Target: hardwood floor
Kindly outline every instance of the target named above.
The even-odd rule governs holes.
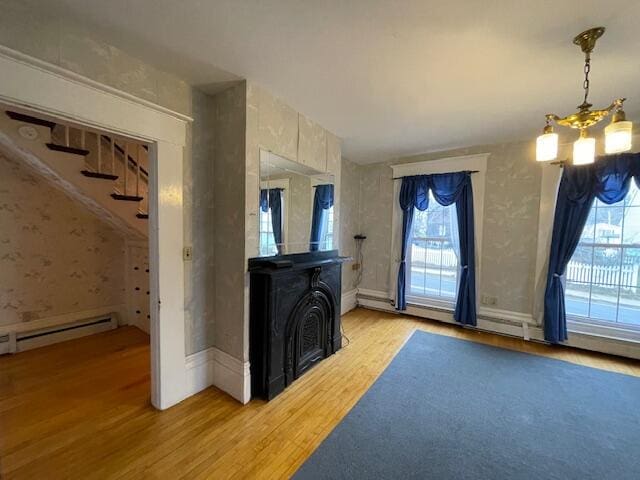
[[[137,329],[129,327],[15,355],[0,357],[0,479],[72,479],[139,478],[200,479],[289,478],[352,407],[379,375],[415,329],[557,358],[579,364],[640,376],[640,362],[561,347],[552,347],[389,313],[358,309],[343,317],[344,330],[351,343],[315,368],[271,402],[255,401],[244,407],[216,388],[211,388],[164,412],[155,411],[149,404],[149,354],[148,337]]]

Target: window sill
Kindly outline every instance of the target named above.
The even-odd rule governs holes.
[[[567,328],[570,333],[580,334],[595,337],[626,342],[640,343],[640,327],[631,325],[610,324],[598,322],[591,319],[585,319],[578,317],[567,317]]]
[[[408,305],[425,308],[441,310],[449,312],[454,312],[455,308],[455,302],[433,298],[427,297],[419,297],[411,295],[407,295],[406,300]]]

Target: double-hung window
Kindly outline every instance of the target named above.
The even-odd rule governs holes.
[[[259,256],[270,256],[278,254],[278,248],[275,239],[273,228],[271,209],[265,212],[260,208],[258,209],[259,231]],[[286,248],[288,240],[288,220],[289,194],[289,179],[271,179],[267,182],[261,182],[260,186],[261,190],[272,189],[278,188],[282,189],[281,204],[282,237],[283,245],[281,245],[281,253],[286,253]]]
[[[430,299],[446,303],[455,303],[457,291],[459,270],[459,241],[456,208],[455,203],[446,207],[437,203],[430,191],[429,196],[429,205],[426,211],[415,210],[409,248],[407,253],[408,277],[409,277],[407,294],[409,298],[414,297],[419,303],[421,299]]]
[[[320,250],[333,250],[333,237],[334,221],[333,212],[334,208],[332,205],[327,211],[325,217],[325,224],[322,229],[323,235],[320,244]]]
[[[640,191],[632,180],[629,192],[621,202],[608,205],[596,199],[590,213],[578,245],[565,272],[565,306],[568,317],[576,321],[590,321],[598,323],[608,322],[628,326],[634,325],[640,328]]]
[[[260,256],[269,256],[276,255],[278,252],[273,231],[271,212],[271,208],[266,212],[259,209],[260,218],[259,223],[259,229],[260,239],[259,244],[260,252]]]
[[[405,274],[405,295],[407,303],[427,308],[432,307],[453,310],[457,302],[461,268],[457,210],[456,203],[444,207],[438,203],[429,188],[428,208],[424,211],[414,209],[412,227],[406,253]],[[402,178],[407,176],[441,174],[466,171],[472,171],[475,237],[476,252],[482,251],[482,234],[485,182],[488,154],[467,155],[412,163],[405,163],[392,166],[393,178]],[[400,207],[399,200],[401,180],[395,182],[395,199],[393,208],[390,280],[390,295],[397,295],[397,282],[402,241],[402,223],[403,213]],[[479,278],[480,258],[476,253],[476,278]]]

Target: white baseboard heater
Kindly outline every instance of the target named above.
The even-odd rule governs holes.
[[[50,327],[16,332],[9,332],[8,334],[0,335],[0,354],[15,353],[69,340],[114,329],[118,327],[117,315],[113,314],[107,314],[107,315],[84,320],[71,322]]]

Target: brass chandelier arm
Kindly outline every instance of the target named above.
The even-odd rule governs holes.
[[[546,118],[548,122],[552,121],[559,125],[576,129],[586,129],[596,124],[609,115],[613,111],[617,109],[621,109],[625,100],[624,98],[614,100],[607,108],[596,110],[581,109],[581,110],[565,117],[560,117],[555,114],[547,114]]]

